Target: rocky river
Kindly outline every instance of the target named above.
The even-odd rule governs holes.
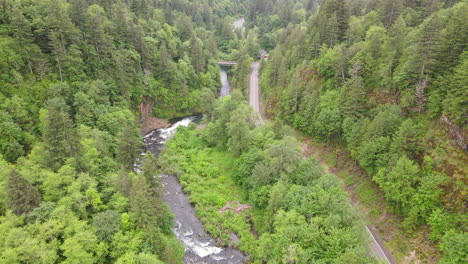
[[[184,245],[186,249],[184,259],[184,263],[209,264],[219,263],[232,264],[240,264],[245,262],[249,259],[239,251],[229,247],[217,247],[213,238],[204,229],[200,221],[196,216],[196,211],[190,204],[187,196],[184,192],[181,185],[175,176],[167,175],[160,175],[163,187],[163,200],[168,204],[175,216],[174,225],[174,232],[177,237]],[[166,143],[176,132],[178,126],[188,126],[190,123],[200,121],[199,115],[185,118],[174,123],[168,128],[154,130],[144,136],[143,140],[146,151],[150,151],[157,157]],[[222,85],[219,96],[223,97],[230,94],[231,88],[227,77],[227,73],[225,69],[220,69],[220,73]]]

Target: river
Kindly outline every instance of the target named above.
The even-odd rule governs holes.
[[[233,25],[236,29],[241,28],[243,32],[244,30],[245,32],[244,22],[245,24],[245,19],[246,18],[242,17],[237,19],[233,22]]]
[[[221,67],[220,72],[220,77],[222,85],[220,90],[219,97],[221,98],[230,94],[231,92],[231,88],[228,78],[227,72],[225,68]]]
[[[183,243],[186,249],[184,259],[184,263],[209,264],[215,264],[219,263],[232,264],[240,264],[248,261],[248,257],[244,255],[239,251],[230,247],[217,247],[213,238],[204,229],[200,221],[196,216],[196,211],[190,204],[187,195],[183,192],[183,188],[175,176],[167,175],[160,175],[163,188],[163,199],[169,206],[175,217],[173,230],[178,239]],[[176,132],[178,126],[188,126],[191,122],[196,122],[200,120],[200,116],[191,116],[174,123],[170,128],[154,130],[146,135],[143,139],[146,152],[150,151],[157,157],[166,143]],[[220,68],[222,86],[220,89],[220,98],[230,94],[231,88],[228,80],[226,71]]]
[[[220,72],[220,76],[222,85],[219,96],[221,98],[230,94],[231,92],[231,88],[230,84],[228,80],[227,70],[223,67],[221,67]],[[233,26],[237,29],[237,28],[241,28],[244,32],[245,31],[244,22],[245,24],[245,19],[246,18],[242,17],[237,19],[233,22]]]

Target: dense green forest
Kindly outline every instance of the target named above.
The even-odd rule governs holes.
[[[177,175],[196,207],[198,215],[210,233],[221,240],[224,245],[232,245],[228,235],[234,231],[240,238],[240,249],[249,254],[251,263],[378,263],[368,255],[366,245],[368,237],[361,217],[350,204],[349,198],[336,177],[323,171],[322,167],[314,158],[306,159],[302,157],[298,143],[291,135],[291,128],[277,124],[255,127],[254,117],[240,91],[235,91],[232,95],[224,98],[220,101],[214,101],[212,109],[205,120],[210,122],[204,130],[190,128],[181,130],[174,139],[169,142],[160,158],[159,163],[166,173]],[[218,210],[228,203],[236,200],[251,205],[254,209],[239,213],[230,212],[220,213]]]
[[[235,1],[222,1],[211,8],[204,7],[207,3],[181,1],[154,3],[147,1],[131,1],[127,4],[120,1],[18,1],[2,0],[0,4],[1,54],[0,72],[2,76],[1,103],[2,117],[2,128],[0,151],[6,161],[13,161],[29,152],[42,133],[40,120],[45,118],[47,101],[60,96],[69,108],[68,112],[76,125],[87,125],[115,135],[121,131],[110,124],[132,123],[132,117],[127,110],[140,113],[140,117],[152,113],[158,117],[169,118],[199,111],[199,101],[201,86],[215,91],[219,86],[218,67],[214,60],[219,52],[235,53],[239,43],[237,36],[228,22],[219,18],[243,9],[243,5]]]
[[[327,0],[317,9],[318,1],[265,1],[257,0],[249,16],[251,27],[255,27],[259,44],[270,49],[270,59],[262,65],[261,81],[265,113],[272,118],[278,118],[302,132],[328,145],[346,149],[352,159],[356,161],[382,190],[392,211],[403,218],[402,225],[406,232],[413,235],[428,225],[430,232],[425,238],[439,245],[443,255],[442,263],[461,263],[466,261],[467,233],[466,212],[468,160],[467,152],[468,49],[468,1],[409,1],[393,0],[385,1],[363,0],[359,1]]]
[[[297,131],[333,149],[343,149],[378,187],[392,212],[401,220],[401,231],[411,237],[423,237],[433,249],[418,249],[417,256],[421,262],[466,263],[468,242],[467,228],[468,162],[467,150],[468,68],[468,0],[53,0],[0,0],[0,234],[0,263],[181,263],[185,249],[172,232],[174,216],[163,200],[159,173],[175,174],[183,186],[201,221],[220,246],[232,246],[249,255],[251,263],[377,263],[368,253],[364,217],[353,207],[340,179],[324,171],[315,157],[304,158],[295,135]],[[203,125],[180,129],[158,158],[148,153],[142,157],[142,136],[137,132],[147,117],[172,118],[201,114]],[[252,61],[257,61],[260,49],[266,49],[271,57],[261,63],[261,83],[264,113],[272,122],[256,127],[255,115],[246,103]],[[217,101],[220,80],[217,60],[237,60],[237,65],[229,71],[233,94]],[[234,200],[252,207],[239,213],[219,210]],[[245,30],[233,27],[232,21],[245,15]],[[236,243],[230,237],[233,232],[240,238]]]
[[[126,1],[86,0],[0,0],[0,231],[0,263],[180,263],[184,250],[172,233],[172,214],[161,200],[155,175],[154,157],[147,155],[140,161],[143,172],[137,175],[133,171],[134,162],[141,152],[142,141],[138,131],[138,123],[151,115],[164,118],[170,118],[201,112],[200,97],[202,87],[217,93],[219,85],[219,70],[215,59],[219,56],[236,56],[242,34],[234,31],[231,22],[238,13],[243,13],[248,5],[242,1],[154,1],[136,0]]]

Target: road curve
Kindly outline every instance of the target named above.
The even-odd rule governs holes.
[[[259,75],[260,61],[252,62],[249,83],[249,105],[257,112],[258,116],[258,121],[255,125],[265,124],[261,114],[260,103],[259,80]],[[370,237],[370,242],[368,246],[373,255],[376,259],[385,261],[390,264],[397,264],[389,251],[386,247],[383,241],[375,230],[371,225],[366,225],[366,229]]]

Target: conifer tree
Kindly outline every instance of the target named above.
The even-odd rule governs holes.
[[[142,145],[141,141],[137,135],[136,131],[130,126],[125,126],[119,136],[117,140],[117,144],[116,157],[120,164],[125,170],[130,171],[133,167],[136,160],[141,150],[141,145]]]
[[[7,203],[8,208],[12,210],[15,214],[20,215],[25,214],[29,212],[33,209],[39,206],[41,199],[40,193],[38,191],[31,183],[18,172],[16,170],[12,170],[8,176],[6,185]]]
[[[61,96],[53,99],[49,100],[47,109],[48,113],[43,135],[48,157],[48,163],[51,168],[58,170],[64,163],[67,158],[74,157],[79,157],[79,139],[76,130],[68,112],[69,109]]]
[[[243,150],[247,147],[248,141],[249,124],[248,121],[248,110],[245,106],[241,106],[231,114],[230,122],[227,125],[229,139],[228,142],[228,146],[231,152],[235,156],[239,156]]]
[[[145,155],[143,159],[142,166],[141,165],[142,174],[146,179],[147,183],[149,183],[153,189],[153,193],[154,191],[157,197],[161,196],[159,195],[159,189],[161,186],[159,175],[157,173],[157,161],[155,157],[152,153],[148,151]]]
[[[462,55],[462,62],[455,68],[455,73],[451,76],[446,98],[443,102],[445,112],[459,125],[465,127],[468,125],[467,103],[468,91],[468,75],[467,71],[468,65],[468,52],[465,51]]]
[[[86,16],[87,24],[88,39],[90,39],[94,46],[96,55],[99,63],[102,63],[103,58],[107,55],[110,50],[109,43],[109,38],[105,32],[105,28],[107,21],[107,16],[104,10],[101,6],[97,5],[92,5],[88,7]]]
[[[30,22],[26,19],[22,13],[18,8],[14,8],[12,14],[12,20],[15,30],[14,36],[19,40],[23,48],[19,50],[23,57],[24,56],[27,62],[27,65],[31,74],[34,74],[33,69],[33,56],[35,52],[32,46],[34,39],[34,37],[32,33],[31,28]]]
[[[150,230],[154,227],[162,227],[163,223],[163,218],[167,216],[163,202],[159,199],[160,197],[155,196],[155,193],[152,189],[151,185],[147,183],[146,179],[143,175],[139,175],[132,189],[130,199],[131,212],[134,216],[135,221],[137,226],[143,230]]]
[[[356,63],[353,68],[352,73],[352,77],[345,84],[342,89],[340,96],[340,112],[346,117],[354,117],[358,118],[364,116],[365,110],[366,104],[365,106],[366,97],[363,80],[360,74],[361,65],[358,63]]]
[[[69,41],[74,30],[73,25],[66,9],[63,0],[50,0],[48,7],[48,24],[50,44],[52,51],[52,53],[56,61],[59,72],[60,80],[63,81],[65,72],[64,71],[64,64],[67,56],[68,48]]]
[[[382,12],[383,22],[386,28],[387,28],[391,27],[397,18],[398,18],[404,7],[404,4],[402,0],[385,0],[387,1],[382,1],[382,5],[383,5],[380,10]]]
[[[191,54],[192,64],[198,76],[200,75],[200,74],[204,69],[205,61],[204,63],[203,51],[202,47],[198,38],[194,35],[193,35],[191,39]]]
[[[167,86],[171,85],[173,81],[173,73],[175,69],[175,66],[171,56],[167,49],[167,46],[165,42],[160,46],[160,51],[159,58],[157,62],[157,66],[156,70],[159,78],[164,81]]]

